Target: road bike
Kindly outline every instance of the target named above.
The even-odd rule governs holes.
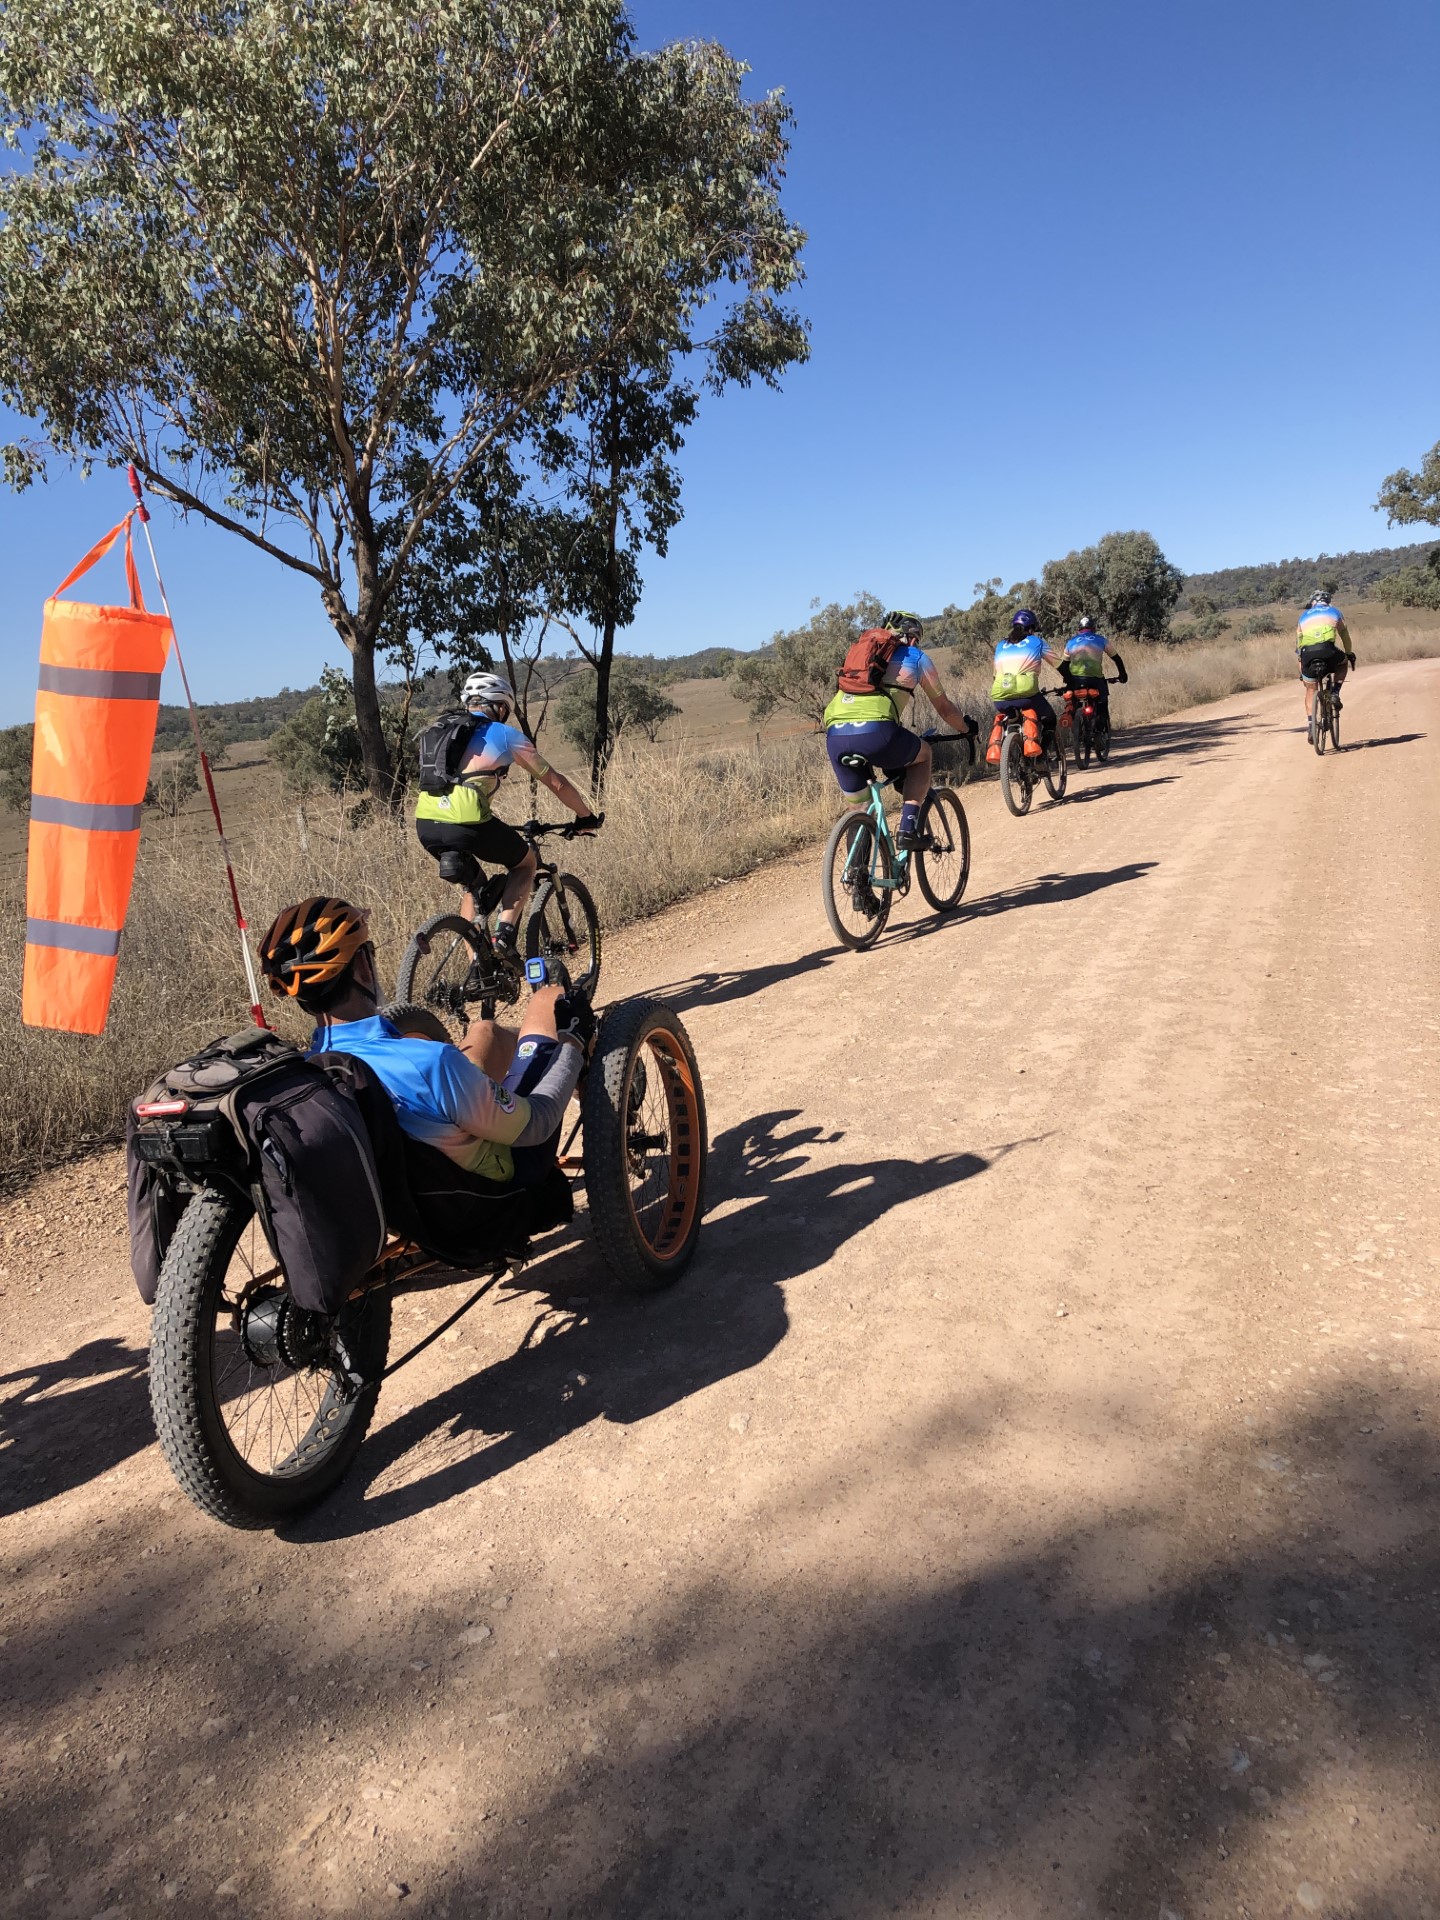
[[[967,818],[957,794],[948,787],[931,787],[918,817],[919,846],[914,855],[897,847],[886,814],[881,779],[863,755],[841,755],[841,764],[866,776],[869,784],[867,800],[838,819],[829,837],[822,867],[822,897],[830,926],[842,944],[857,950],[872,946],[884,928],[895,897],[909,891],[912,866],[923,897],[937,913],[949,913],[959,904],[969,879],[970,838]],[[944,746],[966,736],[925,736]]]
[[[1316,684],[1312,706],[1307,727],[1308,738],[1317,754],[1323,757],[1328,740],[1340,751],[1340,682],[1335,672],[1331,670],[1323,674]]]
[[[1000,764],[1000,780],[1003,798],[1009,811],[1018,818],[1029,811],[1035,786],[1041,778],[1053,802],[1059,802],[1064,796],[1067,784],[1066,756],[1057,725],[1049,736],[1050,746],[1044,746],[1045,736],[1042,728],[1042,750],[1038,756],[1027,757],[1024,752],[1024,712],[1007,708],[1003,713]]]
[[[320,1067],[351,1086],[371,1145],[387,1235],[376,1262],[333,1314],[300,1307],[266,1232],[258,1150],[210,1104],[173,1100],[135,1105],[133,1140],[139,1163],[159,1182],[170,1226],[154,1298],[150,1366],[151,1406],[162,1450],[184,1493],[209,1516],[237,1528],[271,1527],[295,1520],[329,1496],[352,1467],[373,1417],[382,1382],[434,1342],[498,1283],[527,1262],[535,1239],[567,1226],[573,1215],[572,1170],[581,1167],[590,1224],[602,1261],[634,1293],[652,1293],[676,1281],[695,1253],[704,1206],[708,1130],[699,1066],[683,1022],[663,1001],[634,998],[604,1011],[578,1091],[580,1112],[562,1156],[532,1188],[496,1188],[405,1136],[379,1080],[351,1056],[329,1055]],[[396,1361],[389,1361],[392,1299],[399,1293],[453,1284],[481,1279],[457,1308]],[[436,1019],[413,1011],[395,1015],[405,1031],[426,1035]]]
[[[1112,741],[1112,737],[1107,705],[1101,703],[1094,690],[1067,688],[1064,694],[1059,726],[1069,729],[1077,769],[1085,769],[1093,756],[1101,766],[1108,762]],[[1118,679],[1106,678],[1107,687],[1120,684]]]
[[[397,1005],[421,1007],[438,1017],[451,1032],[462,1036],[472,1017],[493,1018],[497,1006],[514,1004],[523,990],[524,970],[519,952],[513,958],[496,950],[492,924],[508,879],[503,871],[485,878],[475,856],[452,850],[441,857],[440,875],[463,886],[476,902],[476,920],[459,913],[442,913],[423,923],[411,940],[400,965],[395,997]],[[543,959],[552,971],[562,966],[569,982],[594,1000],[601,967],[601,930],[596,906],[584,882],[541,857],[523,937],[523,960]],[[574,838],[576,824],[529,821],[518,831],[538,856],[542,839],[553,834]]]

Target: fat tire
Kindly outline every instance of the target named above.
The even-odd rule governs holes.
[[[231,1449],[207,1393],[208,1365],[202,1347],[211,1339],[215,1305],[235,1246],[254,1209],[250,1202],[206,1188],[193,1196],[173,1234],[159,1277],[153,1313],[150,1364],[151,1408],[159,1444],[182,1490],[198,1508],[225,1524],[246,1530],[273,1527],[309,1511],[332,1491],[352,1465],[373,1416],[389,1343],[391,1298],[384,1288],[366,1297],[352,1360],[371,1382],[350,1402],[341,1434],[312,1470],[284,1478],[256,1473]]]
[[[383,1017],[408,1037],[418,1037],[453,1044],[453,1036],[442,1020],[431,1009],[417,1003],[397,1003],[381,1009]]]
[[[958,824],[957,842],[964,850],[959,884],[949,896],[942,895],[931,885],[926,853],[922,850],[915,855],[917,879],[921,893],[931,908],[940,913],[952,911],[959,903],[968,884],[971,856],[971,845],[967,817],[957,794],[949,788],[936,788],[931,790],[920,818],[919,827],[923,837],[931,811],[943,813],[953,807]]]
[[[1023,729],[1006,730],[1002,741],[1000,767],[1000,783],[1005,804],[1012,815],[1022,817],[1029,811],[1033,792],[1032,785],[1024,769]]]
[[[875,943],[886,924],[893,900],[893,888],[884,888],[877,894],[878,913],[863,934],[856,934],[841,921],[833,895],[835,861],[840,842],[855,824],[856,816],[848,813],[836,821],[827,841],[822,869],[822,899],[830,926],[842,944],[856,951],[865,950]],[[857,833],[865,833],[878,853],[882,877],[893,878],[893,865],[888,844],[878,833],[869,815],[861,815]]]
[[[702,1225],[708,1150],[708,1133],[703,1089],[693,1046],[680,1018],[665,1002],[640,997],[607,1009],[601,1020],[581,1099],[586,1196],[593,1232],[603,1260],[621,1285],[638,1295],[657,1292],[672,1285],[692,1259]],[[693,1089],[693,1107],[687,1122],[697,1136],[688,1145],[689,1178],[683,1231],[676,1245],[661,1256],[646,1240],[637,1225],[630,1203],[627,1164],[628,1091],[632,1064],[649,1034],[664,1032]]]
[[[598,912],[588,888],[574,874],[558,873],[553,882],[548,878],[542,881],[533,898],[525,932],[525,953],[527,960],[541,957],[545,910],[560,892],[576,907],[587,928],[593,963],[584,975],[571,975],[571,985],[584,990],[592,1003],[598,988],[602,956],[602,935]]]

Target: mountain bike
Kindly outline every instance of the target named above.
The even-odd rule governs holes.
[[[1340,681],[1332,670],[1322,675],[1316,684],[1312,708],[1307,727],[1308,738],[1317,755],[1324,756],[1328,739],[1338,751],[1340,747]]]
[[[1087,768],[1092,755],[1101,766],[1108,762],[1112,738],[1107,706],[1102,706],[1093,690],[1066,688],[1059,725],[1069,728],[1076,765],[1080,769]],[[1106,685],[1112,686],[1120,684],[1117,678],[1107,678]]]
[[[844,755],[840,763],[867,776],[869,797],[861,808],[850,810],[836,822],[827,842],[822,869],[822,897],[831,929],[843,944],[858,951],[874,944],[886,924],[895,897],[909,891],[912,867],[923,897],[937,913],[949,913],[959,904],[969,879],[970,841],[967,817],[956,793],[948,787],[931,787],[921,808],[918,825],[921,844],[914,855],[896,846],[885,810],[881,778],[861,755]],[[965,736],[934,736],[942,745]]]
[[[422,1007],[437,1016],[450,1030],[462,1034],[473,1017],[493,1018],[497,1006],[515,1003],[525,982],[521,953],[512,958],[496,951],[492,921],[509,877],[503,870],[484,879],[478,860],[466,853],[447,853],[441,860],[441,876],[458,883],[475,899],[477,918],[473,921],[458,913],[439,914],[419,927],[402,958],[395,996],[397,1005]],[[568,982],[594,999],[601,966],[601,933],[597,910],[588,889],[576,876],[559,871],[555,863],[540,858],[523,939],[523,960],[544,959],[552,971],[561,967]],[[519,829],[528,846],[538,854],[541,840],[553,834],[574,838],[575,824],[528,821]]]
[[[704,1206],[708,1128],[699,1066],[685,1026],[671,1008],[656,999],[634,999],[605,1010],[579,1088],[580,1114],[558,1164],[534,1188],[497,1190],[402,1134],[389,1097],[363,1064],[332,1054],[342,1074],[354,1074],[360,1115],[371,1141],[387,1236],[374,1264],[334,1313],[299,1306],[266,1231],[255,1150],[210,1104],[171,1100],[134,1107],[134,1143],[139,1159],[163,1186],[168,1228],[153,1306],[150,1366],[151,1407],[162,1450],[185,1495],[210,1516],[240,1529],[278,1526],[311,1511],[339,1485],[359,1454],[383,1381],[427,1348],[530,1255],[532,1240],[566,1226],[574,1215],[570,1170],[582,1164],[588,1218],[603,1263],[623,1286],[635,1293],[656,1292],[677,1280],[695,1253]],[[392,1299],[399,1293],[455,1284],[480,1279],[457,1308],[398,1359],[389,1361]],[[416,1032],[435,1016],[411,1016]],[[583,1136],[583,1156],[572,1152],[577,1131]]]
[[[1000,775],[1002,794],[1008,810],[1017,817],[1028,813],[1036,783],[1042,778],[1052,801],[1059,802],[1065,794],[1067,783],[1066,756],[1057,725],[1050,737],[1052,745],[1045,749],[1042,728],[1042,753],[1037,757],[1026,757],[1024,753],[1023,711],[1007,710],[1002,716]]]

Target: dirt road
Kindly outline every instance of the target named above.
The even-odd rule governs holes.
[[[292,1538],[235,1535],[202,1520],[176,1495],[147,1426],[144,1315],[125,1272],[116,1157],[40,1187],[4,1214],[3,1749],[0,1915],[827,1916],[1324,1916],[1394,1920],[1440,1913],[1440,1422],[1436,1065],[1440,1046],[1440,663],[1360,672],[1345,706],[1350,751],[1318,762],[1298,733],[1294,686],[1248,695],[1135,734],[1061,806],[1011,821],[991,787],[970,795],[975,851],[970,910],[940,925],[908,901],[872,955],[832,949],[810,855],[723,890],[614,945],[610,988],[663,987],[685,1009],[711,1102],[713,1208],[700,1261],[672,1296],[641,1304],[608,1293],[582,1231],[390,1385],[350,1488]],[[403,1303],[396,1338],[442,1317],[444,1293]]]

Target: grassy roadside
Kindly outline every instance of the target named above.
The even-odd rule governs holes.
[[[101,1039],[36,1032],[19,1024],[24,915],[23,877],[17,865],[0,875],[0,1030],[6,1034],[6,1071],[0,1083],[0,1179],[20,1177],[115,1136],[124,1101],[166,1065],[245,1021],[244,994],[223,879],[205,821],[193,816],[147,826],[109,1027]],[[836,796],[819,738],[800,734],[727,746],[676,740],[618,757],[607,792],[607,827],[598,839],[566,848],[562,862],[590,882],[608,928],[632,923],[820,836],[835,815]],[[234,837],[238,874],[252,922],[260,930],[285,902],[318,890],[342,893],[370,906],[382,967],[392,976],[413,926],[451,902],[406,822],[379,821],[351,829],[337,801],[309,807],[303,847],[296,817],[269,789],[270,805],[251,807]],[[1134,727],[1177,711],[1293,676],[1294,659],[1288,634],[1184,648],[1125,648],[1132,683],[1113,694],[1116,725]],[[1440,624],[1430,620],[1367,619],[1354,633],[1361,665],[1440,654]],[[988,672],[943,661],[947,683],[962,705],[977,715],[988,711]],[[515,817],[525,802],[517,792],[505,810]]]

